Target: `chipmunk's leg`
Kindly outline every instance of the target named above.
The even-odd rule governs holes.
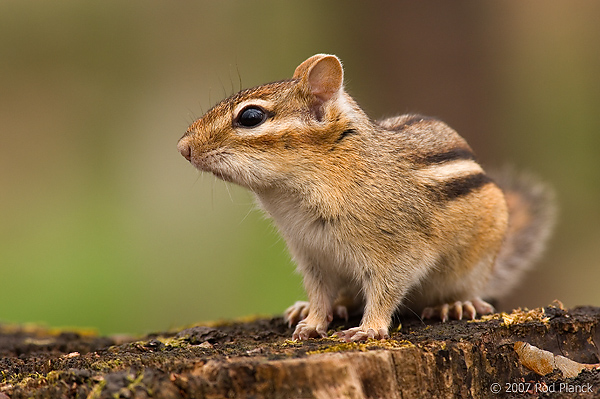
[[[356,292],[348,288],[344,289],[340,289],[338,294],[332,306],[333,319],[341,319],[347,321],[350,314],[354,314],[361,313],[363,304],[361,299]],[[308,316],[310,305],[308,301],[297,301],[284,311],[284,320],[288,325],[290,327],[305,319]]]
[[[456,301],[450,304],[446,303],[438,306],[425,308],[422,312],[422,319],[430,319],[435,317],[439,317],[444,322],[449,319],[462,320],[463,318],[471,320],[475,319],[476,315],[479,314],[484,315],[494,313],[494,307],[480,298],[477,297],[470,301]]]
[[[397,288],[406,286],[406,285],[383,276],[378,279],[372,278],[365,283],[365,307],[363,317],[360,326],[336,333],[336,336],[348,342],[366,340],[370,338],[377,339],[385,339],[389,338],[389,327],[393,313],[405,294],[405,290]]]
[[[299,321],[293,334],[291,339],[298,340],[305,340],[311,338],[327,337],[327,328],[333,317],[333,308],[332,304],[336,294],[335,290],[336,288],[320,275],[317,273],[310,273],[314,269],[310,269],[304,273],[304,283],[308,297],[308,307],[301,302],[298,306],[292,305],[293,310],[301,316],[306,312],[306,317]],[[292,312],[291,316],[298,318]]]

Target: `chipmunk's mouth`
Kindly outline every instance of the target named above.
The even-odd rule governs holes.
[[[190,163],[199,170],[204,172],[208,172],[225,181],[236,183],[230,172],[231,168],[228,161],[228,153],[221,150],[216,150],[201,155],[199,154],[190,158]]]
[[[223,148],[211,149],[204,151],[195,146],[184,136],[178,144],[178,149],[182,156],[188,160],[195,168],[203,172],[207,172],[211,173],[219,179],[237,184],[242,184],[243,178],[238,172],[239,167],[236,168],[235,155]]]

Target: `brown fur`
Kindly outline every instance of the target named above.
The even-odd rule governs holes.
[[[310,58],[297,68],[292,79],[245,90],[219,103],[193,124],[178,144],[179,151],[196,167],[248,188],[255,193],[261,206],[273,219],[286,241],[304,279],[310,303],[289,311],[288,315],[296,312],[307,316],[297,326],[294,338],[303,339],[324,334],[338,304],[352,297],[355,304],[364,304],[364,315],[360,327],[348,330],[343,337],[352,340],[386,336],[393,312],[400,305],[418,309],[459,301],[478,300],[485,292],[508,225],[508,211],[504,195],[475,161],[472,150],[456,132],[440,121],[416,115],[407,115],[373,122],[343,89],[343,70],[336,56],[319,54]],[[256,127],[242,127],[235,121],[247,106],[261,107],[269,116]],[[527,223],[525,216],[518,216],[511,226]],[[343,293],[346,299],[335,301]]]

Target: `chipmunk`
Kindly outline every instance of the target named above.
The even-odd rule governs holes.
[[[423,316],[460,319],[493,312],[494,308],[486,301],[506,294],[529,266],[541,254],[552,225],[551,192],[543,185],[520,178],[502,187],[503,180],[493,181],[476,161],[472,150],[462,137],[440,120],[417,115],[405,115],[378,121],[372,121],[345,90],[342,64],[335,55],[317,54],[298,65],[292,78],[244,90],[220,102],[192,124],[178,143],[178,151],[199,170],[213,173],[218,178],[244,186],[254,193],[260,206],[272,219],[285,239],[304,281],[309,302],[298,302],[286,310],[285,317],[290,324],[297,324],[292,339],[299,340],[326,336],[328,326],[334,316],[346,317],[351,309],[362,309],[361,325],[336,333],[345,341],[388,338],[393,313],[399,308],[421,311]]]

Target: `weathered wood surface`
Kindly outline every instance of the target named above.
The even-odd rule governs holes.
[[[43,328],[0,325],[0,399],[34,397],[121,398],[231,398],[359,398],[552,397],[600,397],[600,374],[597,369],[585,370],[572,378],[563,377],[559,370],[542,377],[522,365],[514,348],[514,342],[521,341],[579,362],[591,364],[600,362],[600,308],[583,307],[565,311],[556,305],[543,309],[500,316],[484,321],[423,322],[417,319],[401,319],[401,331],[393,332],[390,340],[348,344],[332,338],[299,342],[288,341],[292,331],[278,318],[225,323],[194,327],[177,332],[159,333],[136,339],[121,337],[98,337],[78,332],[50,331]]]

